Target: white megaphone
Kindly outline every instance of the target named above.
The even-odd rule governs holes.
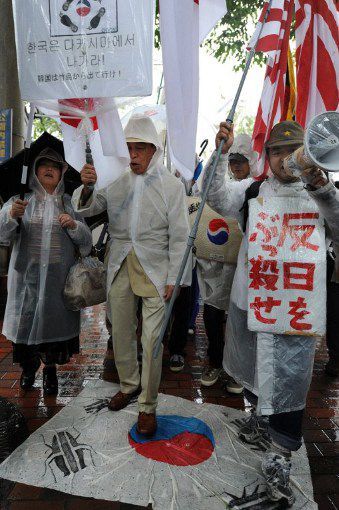
[[[284,167],[292,172],[296,176],[300,177],[301,172],[305,169],[314,166],[330,172],[334,172],[339,171],[339,112],[333,111],[329,111],[316,116],[311,122],[306,130],[304,140],[304,146],[299,148],[284,160]]]

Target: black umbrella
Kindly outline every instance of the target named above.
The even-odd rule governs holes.
[[[15,195],[19,195],[21,190],[21,184],[22,170],[24,155],[24,149],[13,157],[0,164],[0,198],[5,202]],[[50,148],[56,151],[64,157],[64,149],[62,141],[46,132],[44,132],[36,141],[31,144],[29,152],[29,157],[28,172],[30,172],[36,158],[44,148]],[[66,193],[72,195],[73,191],[81,185],[81,181],[80,174],[73,167],[69,166],[64,176],[65,188]],[[107,214],[105,213],[86,219],[86,221],[91,228],[93,228],[107,221]],[[25,192],[29,192],[29,188],[27,184]]]
[[[13,157],[0,164],[0,195],[3,200],[6,201],[12,196],[20,194],[20,187],[24,154],[24,150],[22,150]],[[62,141],[46,132],[45,132],[35,141],[30,145],[28,171],[31,171],[33,163],[42,150],[46,148],[50,148],[61,154],[64,159],[64,149]],[[64,178],[66,193],[71,195],[75,189],[81,185],[80,173],[70,166],[69,166]],[[29,188],[27,184],[26,192],[29,192]]]

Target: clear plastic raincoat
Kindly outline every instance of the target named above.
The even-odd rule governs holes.
[[[307,392],[311,381],[315,346],[315,339],[307,336],[295,336],[266,333],[255,333],[247,329],[247,279],[248,225],[240,248],[237,267],[232,287],[226,333],[223,365],[226,372],[249,390],[259,396],[257,412],[266,415],[274,414],[299,410],[305,407]],[[295,196],[306,199],[312,198],[318,206],[330,230],[332,240],[337,244],[339,233],[339,193],[331,182],[316,191],[307,191],[301,181],[284,185],[272,176],[260,186],[259,197],[291,197]],[[242,224],[244,214],[240,211],[245,201],[245,191],[254,180],[246,179],[240,182],[225,181],[225,156],[220,160],[207,200],[210,206],[221,215],[235,217]]]
[[[158,291],[159,295],[163,296],[166,285],[174,285],[177,277],[186,246],[189,230],[189,223],[183,184],[167,170],[163,163],[163,151],[156,131],[150,117],[132,116],[125,129],[126,139],[151,143],[157,148],[145,174],[137,175],[129,169],[115,182],[102,191],[95,190],[85,205],[80,204],[81,187],[75,190],[72,201],[74,208],[84,216],[96,215],[107,209],[109,220],[110,241],[107,274],[107,287],[108,291],[122,263],[128,254],[133,249],[143,269]],[[183,283],[190,286],[190,268],[188,268]]]
[[[32,345],[69,340],[79,335],[80,314],[65,309],[62,293],[68,271],[75,261],[75,243],[83,255],[87,255],[91,249],[92,241],[90,230],[73,210],[70,197],[64,194],[63,176],[67,168],[67,164],[63,165],[62,177],[57,187],[52,195],[48,194],[39,182],[35,173],[39,158],[49,158],[64,163],[60,155],[51,149],[45,149],[36,160],[30,179],[30,188],[32,192],[24,197],[28,202],[21,224],[20,233],[17,232],[18,221],[10,216],[10,210],[14,201],[20,197],[13,197],[5,204],[0,212],[0,242],[14,241],[8,276],[8,297],[2,333],[11,341],[18,344]],[[59,215],[65,212],[77,220],[77,229],[64,231],[58,220]]]
[[[223,310],[228,311],[232,284],[236,268],[236,266],[231,264],[226,264],[217,261],[202,259],[198,259],[197,264],[197,271],[200,291],[203,302],[216,308]],[[257,168],[257,159],[251,145],[251,138],[246,134],[240,134],[234,138],[234,142],[229,153],[238,153],[244,156],[248,159],[250,168],[250,175],[255,175]],[[226,179],[231,180],[236,180],[228,166],[228,175],[226,172]],[[224,166],[224,172],[228,162],[228,155],[222,156],[222,163]]]

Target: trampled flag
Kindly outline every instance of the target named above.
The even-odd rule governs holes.
[[[264,178],[268,171],[268,163],[264,149],[264,145],[269,136],[272,127],[277,123],[283,120],[285,96],[285,90],[290,30],[293,13],[294,4],[293,0],[277,0],[273,2],[274,7],[268,17],[267,22],[272,31],[269,34],[264,28],[262,36],[258,42],[257,51],[263,51],[259,48],[264,48],[268,53],[267,66],[263,89],[253,133],[253,148],[258,154],[258,161],[259,175],[255,178],[260,179]],[[275,21],[279,18],[279,26]],[[267,9],[268,1],[263,10]],[[265,14],[262,14],[261,19],[264,19]],[[278,16],[277,9],[281,11]]]
[[[296,0],[296,34],[297,50],[296,54],[297,60],[297,85],[298,95],[296,113],[296,120],[305,128],[313,117],[325,111],[338,110],[339,64],[339,37],[338,24],[339,20],[338,9],[338,3],[334,0]]]
[[[114,104],[110,101],[102,99],[75,99],[59,101],[61,124],[64,142],[65,158],[68,163],[80,172],[86,161],[85,145],[85,136],[88,132],[94,165],[98,176],[97,188],[104,188],[118,178],[125,170],[129,162],[129,155],[118,112]]]
[[[166,98],[168,141],[171,161],[184,178],[191,179],[195,168],[195,155],[199,97],[199,46],[202,38],[206,36],[220,18],[227,13],[226,0],[160,0],[160,24],[163,60]]]

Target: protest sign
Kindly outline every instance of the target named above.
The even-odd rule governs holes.
[[[250,201],[248,268],[248,325],[250,330],[255,331],[295,335],[307,335],[314,336],[324,334],[326,329],[326,254],[324,222],[315,204],[300,198],[282,197],[281,198],[267,199],[260,198]]]
[[[139,96],[151,95],[152,90],[152,58],[154,15],[154,2],[150,0],[125,0],[121,3],[116,0],[25,0],[13,0],[13,4],[20,84],[23,99],[31,100],[96,97]]]
[[[10,158],[12,154],[12,109],[0,109],[0,163]]]

